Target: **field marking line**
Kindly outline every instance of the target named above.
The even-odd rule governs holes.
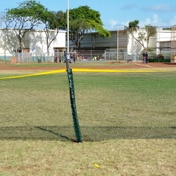
[[[52,74],[59,73],[63,73],[67,71],[64,69],[60,69],[62,70],[56,70],[44,72],[35,73],[31,74],[27,74],[14,76],[9,76],[0,78],[0,80],[14,79],[21,78],[29,77],[38,76]]]
[[[156,67],[148,65],[149,64],[142,63],[144,64],[135,63],[135,65],[147,67],[152,68],[156,68]]]
[[[142,69],[117,69],[119,70],[111,69],[88,69],[72,68],[73,72],[90,72],[94,73],[92,72],[107,73],[143,73],[160,72],[166,72],[166,70],[162,71],[164,70],[159,70],[154,67],[154,69],[147,69],[149,70],[145,69],[146,70]],[[65,73],[66,71],[66,69],[59,69],[61,70],[56,70],[44,72],[41,72],[32,74],[28,74],[13,76],[8,76],[0,78],[0,80],[15,79],[19,78],[23,78],[37,76],[52,74],[61,73]]]
[[[119,70],[111,69],[79,69],[73,68],[73,70],[72,68],[73,72],[94,72],[109,73],[138,73],[153,72],[162,72],[161,70],[157,70],[153,69],[155,70],[151,69],[148,70],[144,69],[146,70],[140,69],[117,69]]]

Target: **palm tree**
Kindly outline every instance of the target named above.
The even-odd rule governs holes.
[[[125,31],[130,34],[131,34],[132,37],[142,46],[143,50],[149,51],[147,50],[149,50],[149,41],[150,37],[154,36],[157,33],[156,28],[155,26],[147,25],[145,27],[145,31],[139,32],[137,36],[137,38],[134,34],[139,30],[139,21],[137,20],[136,20],[129,22],[129,25],[127,26],[125,26]],[[145,44],[146,42],[146,46]]]

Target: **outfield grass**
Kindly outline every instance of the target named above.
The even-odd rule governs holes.
[[[175,91],[176,83],[175,78],[176,72],[159,72],[157,73],[74,73],[75,90],[76,94],[77,111],[83,137],[83,144],[73,143],[74,133],[69,98],[67,77],[65,73],[40,76],[5,80],[0,80],[1,89],[0,90],[1,97],[0,102],[0,158],[1,162],[0,167],[0,175],[41,175],[123,175],[174,175],[176,171],[176,110],[176,95]],[[94,163],[98,164],[100,168],[96,167]],[[4,73],[1,77],[6,77]]]

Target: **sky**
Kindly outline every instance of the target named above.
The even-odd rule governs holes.
[[[165,27],[169,27],[176,24],[176,0],[139,0],[141,1],[133,0],[36,0],[36,2],[39,2],[47,8],[52,11],[66,11],[67,8],[71,9],[87,5],[92,9],[98,11],[101,15],[101,19],[104,25],[104,28],[108,30],[115,30],[122,29],[127,26],[130,21],[137,20],[139,21],[139,26],[144,27],[145,25],[149,25]],[[4,12],[5,10],[17,7],[19,3],[25,0],[0,0],[0,12]],[[67,5],[69,1],[69,6]]]

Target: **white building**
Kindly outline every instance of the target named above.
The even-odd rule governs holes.
[[[89,33],[85,35],[81,43],[81,48],[79,48],[80,53],[89,55],[88,54],[88,50],[91,50],[91,52],[101,50],[101,51],[105,56],[107,60],[126,60],[130,58],[136,61],[140,59],[142,59],[142,50],[144,49],[132,36],[128,34],[123,30],[118,30],[116,31],[109,31],[111,35],[111,37],[103,37],[99,36],[96,32],[92,33]],[[150,37],[149,43],[148,46],[150,50],[149,54],[151,55],[149,56],[155,57],[160,54],[161,54],[166,58],[171,58],[171,50],[173,49],[171,46],[172,41],[173,43],[173,38],[171,34],[172,33],[173,33],[171,29],[165,28],[157,28],[157,32],[155,36]],[[138,33],[141,32],[145,32],[145,29],[140,29],[134,34],[137,39],[138,37]],[[70,47],[73,51],[77,49],[71,41],[70,43]],[[146,41],[143,41],[144,46],[146,47],[147,45]],[[96,52],[99,53],[101,52]]]
[[[15,34],[13,30],[9,30],[1,29],[0,32],[0,58],[2,59],[4,58],[8,60],[13,56],[17,56],[18,59],[24,59],[20,61],[30,61],[30,59],[36,60],[36,57],[44,59],[48,59],[52,61],[54,59],[56,50],[61,52],[61,51],[65,50],[66,44],[66,32],[64,31],[59,31],[59,32],[56,37],[51,44],[48,51],[49,51],[49,58],[48,56],[47,49],[47,45],[46,34],[44,30],[32,30],[26,33],[26,34],[23,41],[23,52],[19,53],[17,52],[19,47],[19,45]],[[49,35],[49,42],[54,38],[56,34],[56,30],[50,30]]]

